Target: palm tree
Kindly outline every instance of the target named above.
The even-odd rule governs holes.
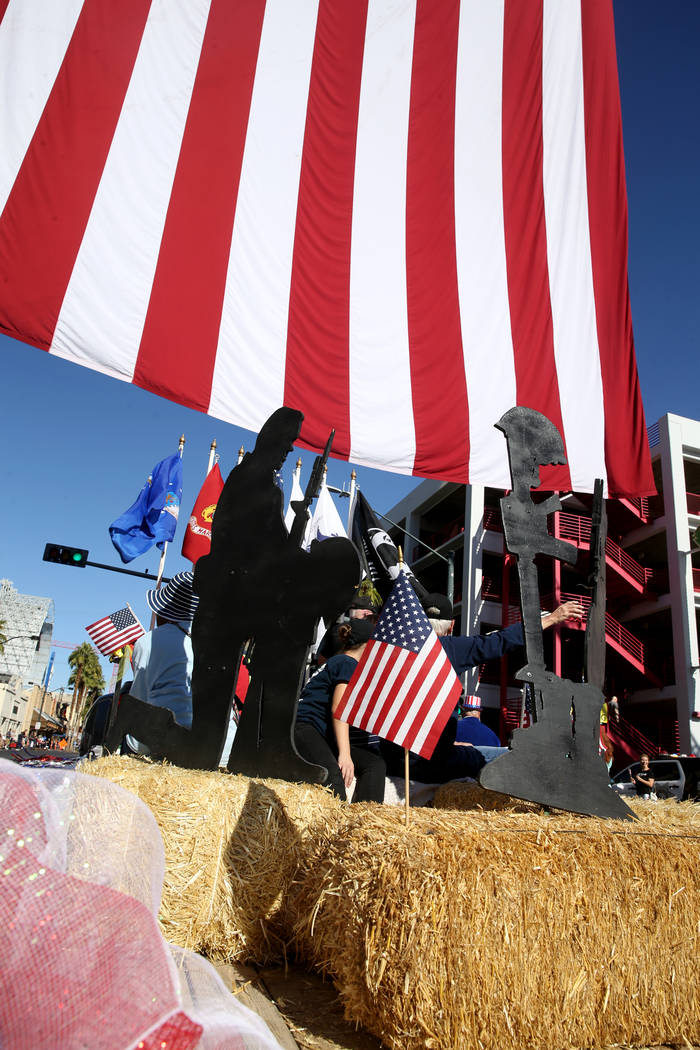
[[[73,687],[73,693],[69,715],[70,722],[76,710],[83,711],[83,701],[86,695],[96,694],[104,689],[105,684],[101,666],[96,652],[89,643],[84,642],[70,653],[68,661],[72,669],[68,684]]]
[[[85,685],[84,696],[84,700],[80,712],[80,721],[82,722],[90,707],[95,700],[105,691],[106,686],[101,667],[98,662],[97,669],[86,670],[83,679]]]

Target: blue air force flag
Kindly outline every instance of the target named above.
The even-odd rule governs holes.
[[[109,526],[110,537],[123,562],[127,563],[146,552],[155,544],[162,550],[165,543],[173,539],[177,524],[182,492],[182,462],[178,452],[156,464],[134,503]]]

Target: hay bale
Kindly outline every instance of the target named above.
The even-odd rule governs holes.
[[[646,805],[637,826],[566,815],[428,811],[413,812],[408,830],[397,811],[368,806],[346,809],[343,821],[309,841],[286,908],[299,954],[335,980],[349,1017],[365,1026],[395,1050],[452,1050],[591,1047],[620,1043],[700,1042],[700,987],[697,980],[699,893],[696,874],[700,842],[697,809],[673,804]]]
[[[165,938],[171,942],[221,960],[265,963],[285,958],[285,938],[279,922],[279,912],[300,859],[310,827],[330,825],[341,810],[341,803],[325,789],[270,780],[258,781],[217,772],[192,771],[170,766],[114,756],[81,766],[85,772],[111,780],[139,797],[152,810],[161,832],[165,850],[165,873],[159,921]]]
[[[476,1050],[482,1048],[545,1050],[625,1044],[700,1043],[700,984],[697,980],[700,892],[695,874],[700,850],[700,807],[672,802],[631,802],[639,818],[635,825],[541,812],[486,811],[480,797],[474,810],[412,810],[408,829],[396,807],[342,804],[322,788],[185,770],[112,757],[89,765],[86,770],[111,779],[138,795],[153,810],[165,843],[166,866],[161,923],[167,939],[223,960],[269,962],[291,951],[334,980],[349,1019],[364,1025],[394,1050]]]
[[[543,812],[542,807],[538,804],[513,798],[507,795],[485,789],[476,780],[465,780],[463,781],[452,781],[438,786],[433,799],[433,808],[452,810],[470,810],[479,809],[487,811],[530,812]]]

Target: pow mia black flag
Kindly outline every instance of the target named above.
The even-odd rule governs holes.
[[[390,536],[381,526],[374,512],[361,492],[357,491],[354,504],[351,528],[351,538],[360,551],[373,585],[385,601],[399,573],[399,560],[397,548]],[[404,573],[412,585],[419,599],[423,599],[427,593],[404,560]]]

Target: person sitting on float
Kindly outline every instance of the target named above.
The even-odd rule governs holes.
[[[359,594],[354,597],[347,610],[326,631],[316,651],[316,658],[319,668],[332,656],[342,652],[342,644],[339,633],[340,625],[349,623],[353,619],[368,619],[374,624],[378,620],[379,611],[372,601],[368,596]]]
[[[146,600],[149,607],[156,615],[156,627],[139,638],[135,643],[132,661],[134,674],[130,691],[132,696],[149,704],[170,709],[177,723],[188,729],[192,723],[192,695],[191,684],[193,665],[193,652],[191,638],[191,625],[199,600],[192,590],[193,572],[185,571],[176,574],[165,586],[147,591]],[[150,751],[131,736],[126,737],[128,749],[147,755]]]
[[[445,594],[433,593],[422,598],[423,608],[444,649],[449,660],[458,675],[489,660],[498,658],[522,646],[524,642],[522,623],[517,623],[485,635],[453,636],[454,614],[451,600]],[[454,779],[476,778],[487,757],[470,744],[456,744],[457,717],[454,712],[445,725],[432,756],[429,760],[412,753],[410,757],[410,779],[425,783],[444,783]],[[541,627],[545,629],[570,619],[581,620],[583,613],[582,605],[576,600],[565,602],[551,613],[543,614]],[[390,775],[403,776],[403,750],[388,741],[381,741],[381,751],[387,763]],[[496,758],[498,753],[490,753],[489,758]]]
[[[353,618],[348,623],[339,625],[339,637],[343,651],[333,656],[309,679],[298,702],[294,739],[299,754],[308,761],[322,765],[328,770],[327,784],[340,799],[346,800],[346,790],[357,778],[352,802],[383,802],[386,767],[382,757],[368,749],[369,734],[333,717],[347,686],[375,626],[372,619]]]
[[[494,731],[481,722],[481,702],[478,696],[472,695],[466,697],[460,704],[460,717],[457,723],[455,744],[459,746],[471,746],[477,749],[483,756],[487,762],[492,760],[509,749],[502,747],[499,738]]]

